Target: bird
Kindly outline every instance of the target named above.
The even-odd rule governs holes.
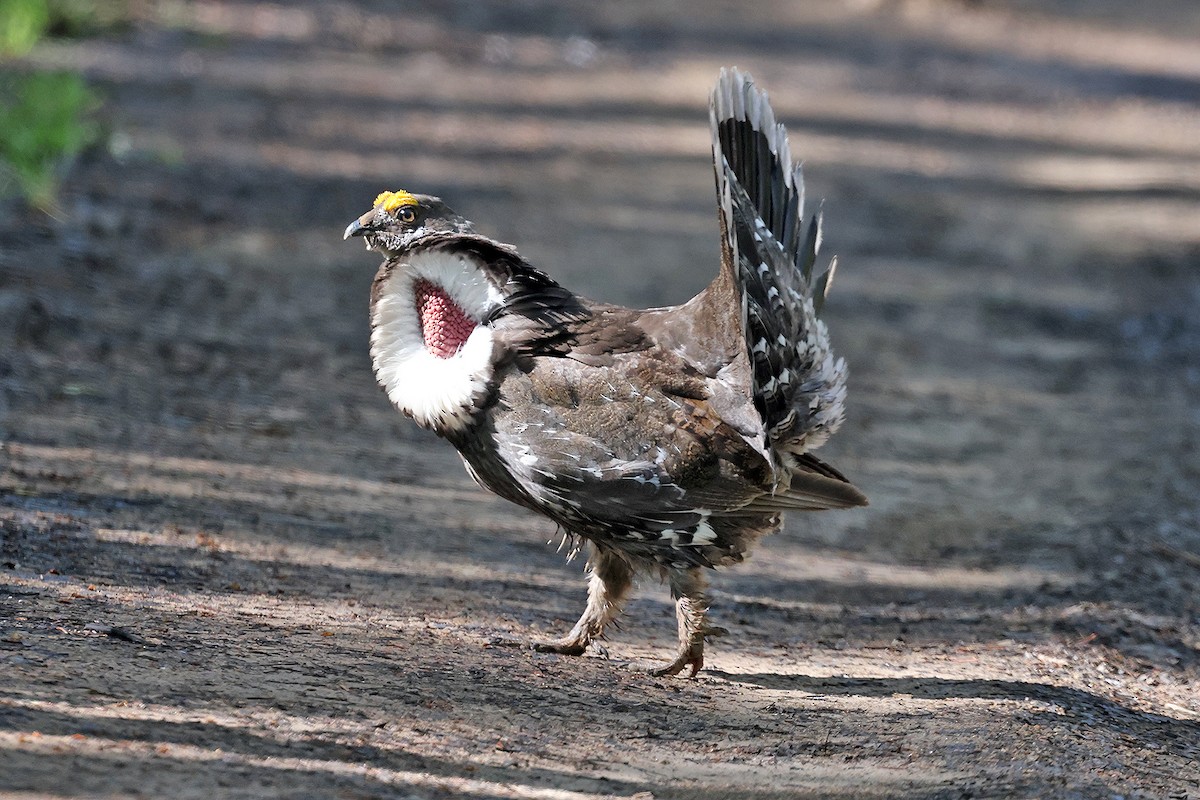
[[[525,260],[513,246],[489,238],[437,197],[400,190],[384,192],[343,232],[384,257],[370,290],[370,353],[375,377],[396,409],[455,446],[472,478],[483,488],[554,521],[574,552],[587,547],[587,602],[579,620],[563,638],[531,644],[539,651],[581,656],[619,616],[636,577],[655,574],[668,585],[676,609],[678,646],[673,660],[652,670],[654,675],[696,674],[704,665],[705,640],[725,631],[709,623],[708,570],[741,562],[760,537],[780,530],[785,511],[839,509],[867,505],[866,495],[832,466],[812,455],[843,424],[848,368],[832,351],[821,311],[837,263],[816,264],[822,237],[822,212],[804,218],[804,176],[765,92],[738,68],[723,68],[711,95],[710,115],[720,241],[720,265],[710,285],[682,305],[640,309],[593,301],[569,290]]]

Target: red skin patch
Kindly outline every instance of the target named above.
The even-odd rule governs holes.
[[[477,324],[450,297],[442,288],[427,280],[421,279],[414,282],[414,296],[425,346],[435,356],[445,359],[454,356],[467,340]]]

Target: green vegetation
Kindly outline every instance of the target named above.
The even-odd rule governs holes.
[[[96,138],[96,125],[87,119],[95,99],[80,75],[69,73],[34,73],[17,77],[0,85],[0,158],[7,182],[0,178],[0,191],[13,189],[3,183],[15,183],[15,189],[32,205],[46,210],[52,206],[57,192],[60,167]]]
[[[97,136],[97,127],[89,118],[97,103],[81,75],[65,72],[20,72],[4,68],[4,62],[25,55],[48,33],[76,35],[88,29],[93,19],[93,4],[88,0],[3,0],[0,4],[0,182],[0,194],[18,193],[30,204],[43,209],[50,209],[54,203],[63,166],[82,151]]]
[[[49,3],[45,0],[6,0],[0,7],[0,55],[9,56],[25,55],[45,33],[50,23],[50,12]]]

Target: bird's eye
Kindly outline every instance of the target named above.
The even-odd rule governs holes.
[[[405,223],[412,223],[416,218],[417,214],[415,208],[411,206],[403,206],[396,211],[398,220]]]

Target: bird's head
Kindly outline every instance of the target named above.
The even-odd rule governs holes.
[[[349,224],[344,233],[344,239],[363,237],[368,249],[374,250],[390,258],[409,250],[426,238],[440,234],[470,234],[475,232],[470,222],[450,209],[440,198],[400,190],[382,192],[376,198],[371,209]]]

